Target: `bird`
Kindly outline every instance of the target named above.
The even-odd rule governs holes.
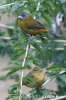
[[[24,85],[30,88],[37,88],[41,86],[44,82],[45,81],[45,77],[44,73],[43,73],[41,68],[37,67],[35,67],[31,70],[33,71],[30,71],[27,75],[23,77],[23,85]]]
[[[43,33],[48,32],[48,31],[40,22],[36,20],[30,15],[26,12],[22,12],[18,17],[18,24],[19,26],[22,30],[30,35],[34,35],[35,37],[35,35]]]

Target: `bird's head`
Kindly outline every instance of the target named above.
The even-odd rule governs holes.
[[[38,67],[34,67],[32,71],[35,73],[40,72],[42,72],[42,70]]]
[[[19,20],[24,20],[28,18],[29,16],[30,15],[26,12],[22,12],[18,17]]]

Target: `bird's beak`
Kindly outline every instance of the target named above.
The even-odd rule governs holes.
[[[23,17],[22,16],[18,16],[18,19],[23,19]]]

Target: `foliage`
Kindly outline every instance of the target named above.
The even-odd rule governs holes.
[[[66,45],[62,41],[66,39],[63,35],[61,37],[57,38],[53,36],[52,35],[51,33],[47,33],[43,34],[40,36],[33,36],[31,37],[30,42],[28,37],[18,26],[17,16],[23,11],[27,11],[30,12],[31,15],[37,19],[42,18],[44,18],[44,22],[43,24],[49,29],[51,25],[52,17],[56,15],[59,10],[63,10],[66,9],[63,5],[60,0],[6,0],[6,4],[11,3],[15,3],[15,4],[5,8],[7,10],[1,9],[7,13],[9,13],[17,19],[15,21],[13,18],[13,23],[10,24],[14,26],[14,29],[8,29],[7,27],[7,33],[5,30],[3,33],[1,29],[0,36],[8,33],[11,38],[10,40],[0,40],[0,48],[1,56],[3,53],[4,55],[6,51],[10,56],[12,60],[11,63],[11,67],[6,68],[7,71],[8,69],[8,73],[5,76],[1,77],[0,76],[0,80],[9,79],[9,78],[14,79],[16,80],[17,84],[15,84],[10,87],[9,88],[8,93],[9,95],[6,100],[18,100],[19,92],[19,83],[20,78],[17,72],[22,69],[27,69],[31,67],[31,63],[32,63],[37,66],[40,66],[42,68],[46,68],[46,73],[50,78],[54,76],[54,78],[56,78],[58,88],[58,92],[57,90],[55,95],[55,92],[49,90],[42,87],[37,88],[39,89],[34,89],[28,93],[30,93],[30,95],[29,97],[24,95],[22,95],[22,100],[36,100],[37,96],[38,98],[42,96],[45,97],[50,97],[52,98],[58,95],[66,95],[66,60]],[[26,46],[28,42],[30,43],[31,47],[29,50],[25,65],[25,66],[26,67],[22,68],[22,64],[23,58],[21,58],[21,55],[24,55]],[[53,63],[53,65],[48,68],[48,64],[51,63]],[[60,42],[55,41],[58,40],[63,40]],[[3,12],[1,12],[1,16],[3,16]],[[60,74],[61,71],[63,71],[65,72]],[[40,6],[37,5],[40,4]],[[46,98],[44,99],[45,100]]]

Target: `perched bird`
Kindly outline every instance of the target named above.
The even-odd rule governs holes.
[[[28,73],[23,79],[23,85],[24,85],[31,88],[37,88],[41,86],[44,82],[45,81],[45,77],[41,69],[37,67],[34,67],[31,72]]]
[[[19,27],[23,30],[25,30],[23,31],[31,35],[36,35],[44,32],[48,32],[46,28],[39,22],[32,18],[32,16],[31,16],[26,12],[22,12],[21,15],[18,16],[19,22]]]

